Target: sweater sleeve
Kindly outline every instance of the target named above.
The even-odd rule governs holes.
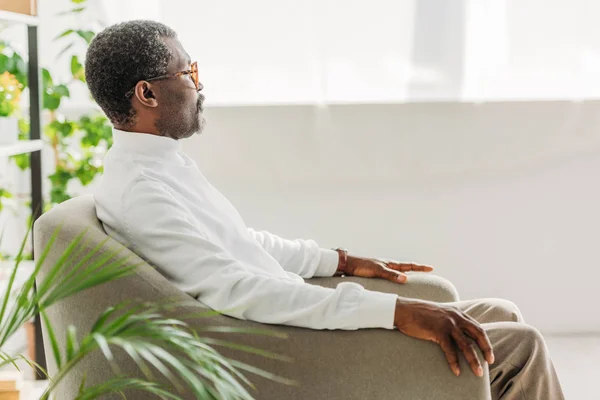
[[[290,240],[281,238],[266,231],[259,232],[249,228],[248,230],[250,234],[272,257],[276,259],[285,270],[296,274],[307,279],[314,277],[330,277],[334,275],[337,269],[339,259],[339,255],[335,250],[321,249],[315,241],[311,240]]]
[[[317,329],[337,329],[352,330],[364,328],[393,328],[393,319],[397,295],[369,291],[357,284],[348,282],[339,284],[335,289],[316,286],[289,278],[257,273],[231,256],[224,248],[210,241],[193,220],[191,216],[162,183],[149,181],[138,181],[129,190],[122,200],[124,229],[132,250],[152,264],[179,289],[191,295],[209,307],[232,317],[270,324],[279,324]]]

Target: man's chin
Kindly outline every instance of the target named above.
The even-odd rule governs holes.
[[[205,125],[206,125],[206,120],[201,114],[198,121],[199,125],[199,126],[196,132],[196,135],[199,135],[203,133]]]

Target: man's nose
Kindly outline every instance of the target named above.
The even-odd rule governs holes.
[[[202,83],[200,82],[198,82],[198,91],[202,91],[204,87]]]

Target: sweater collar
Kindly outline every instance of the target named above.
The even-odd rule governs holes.
[[[135,132],[128,132],[113,128],[113,139],[116,146],[129,152],[147,155],[150,156],[164,156],[173,153],[179,152],[181,148],[181,144],[179,140],[172,139],[167,137]]]

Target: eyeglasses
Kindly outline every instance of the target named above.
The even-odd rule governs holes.
[[[197,62],[193,62],[191,65],[189,70],[183,71],[173,74],[168,74],[146,79],[143,79],[148,82],[157,80],[168,79],[185,75],[190,75],[191,78],[195,86],[197,91],[199,91],[200,87]],[[135,91],[135,86],[125,93],[125,97],[131,97]]]

